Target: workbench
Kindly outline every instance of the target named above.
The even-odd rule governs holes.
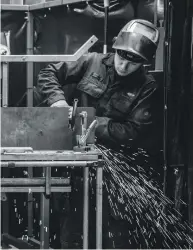
[[[51,168],[55,167],[60,168],[70,167],[77,168],[83,168],[83,248],[88,250],[88,228],[89,222],[88,218],[89,206],[89,167],[96,167],[96,249],[102,249],[102,198],[103,164],[102,153],[95,147],[93,133],[87,141],[91,142],[82,149],[77,147],[73,151],[73,135],[77,134],[79,130],[77,128],[71,131],[68,125],[68,110],[65,108],[2,108],[1,117],[5,121],[2,125],[2,131],[1,166],[3,169],[8,170],[15,168],[26,168],[31,170],[35,168],[41,168],[42,175],[38,177],[33,177],[33,171],[30,172],[29,178],[9,178],[9,175],[4,172],[1,181],[1,194],[3,218],[2,242],[7,245],[13,245],[20,249],[36,247],[39,243],[39,248],[44,249],[49,249],[49,225],[50,203],[50,194],[53,192],[71,192],[71,184],[68,178],[51,177]],[[28,194],[28,200],[32,201],[28,205],[28,234],[26,239],[17,239],[9,235],[9,217],[8,219],[9,204],[8,193],[19,193],[23,192]],[[41,222],[40,229],[40,242],[33,238],[33,206],[32,208],[33,193],[41,193],[40,212]],[[77,114],[78,114],[84,110],[88,113],[88,126],[94,118],[94,109],[90,108],[78,108]],[[77,115],[75,125],[79,127],[79,119]],[[57,151],[52,149],[57,147]]]

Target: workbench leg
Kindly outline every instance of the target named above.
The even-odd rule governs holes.
[[[33,193],[29,192],[31,193],[28,193],[28,202],[27,206],[28,204],[27,210],[28,208],[28,237],[32,237],[33,235]],[[28,168],[28,178],[32,178],[33,176],[33,168],[29,167]]]
[[[86,166],[83,170],[83,183],[84,187],[83,200],[83,249],[88,249],[88,235],[89,217],[89,184],[89,167]]]
[[[6,197],[7,198],[3,201],[1,201],[2,207],[2,221],[3,219],[2,228],[2,233],[7,233],[8,235],[9,231],[9,218],[10,206],[10,202],[8,193],[5,193]],[[10,169],[6,168],[4,170],[3,168],[3,173],[1,173],[2,177],[4,178],[8,178],[10,175]],[[1,196],[3,195],[2,193]]]
[[[50,199],[46,197],[44,193],[41,193],[41,202],[40,207],[41,205],[40,218],[40,249],[49,249],[49,225],[50,207]]]
[[[102,249],[102,206],[103,188],[103,163],[99,162],[98,164],[99,164],[96,171],[97,171],[96,176],[96,249]]]
[[[3,63],[2,66],[2,106],[4,107],[8,107],[8,102],[9,92],[9,88],[8,73],[8,63]]]

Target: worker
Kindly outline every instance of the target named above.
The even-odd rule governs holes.
[[[62,62],[55,64],[50,64],[39,72],[37,88],[43,97],[45,104],[51,107],[68,107],[70,116],[72,111],[72,102],[75,97],[80,99],[82,92],[87,98],[86,106],[95,108],[97,121],[96,134],[97,139],[100,143],[111,147],[119,145],[126,145],[133,148],[143,148],[149,151],[155,148],[155,140],[158,112],[156,105],[158,91],[158,86],[152,75],[145,72],[144,65],[151,64],[155,54],[159,41],[159,32],[155,26],[150,22],[142,19],[136,19],[129,22],[122,28],[113,44],[114,53],[101,54],[99,53],[89,53],[83,56],[77,62]],[[129,244],[119,238],[116,246],[116,240],[110,243],[103,244],[105,248],[130,248]],[[121,231],[121,224],[126,227],[124,223],[119,223],[115,218],[114,230]],[[66,86],[71,86],[71,90],[69,95],[65,90]],[[77,248],[74,244],[71,248]],[[67,248],[70,248],[67,243]]]

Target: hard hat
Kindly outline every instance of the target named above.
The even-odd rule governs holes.
[[[117,37],[116,40],[113,45],[112,48],[123,51],[128,52],[128,58],[130,54],[131,59],[136,57],[137,58],[141,58],[142,61],[148,61],[152,59],[156,51],[159,41],[159,32],[157,28],[150,22],[146,20],[138,19],[136,19],[129,22],[122,28]]]

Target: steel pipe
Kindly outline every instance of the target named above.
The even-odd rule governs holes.
[[[73,55],[28,55],[2,55],[1,58],[1,62],[49,62],[68,61],[76,61],[88,51],[94,44],[99,39],[94,35],[87,40]],[[31,13],[30,14],[31,16]]]
[[[83,178],[84,184],[83,182],[84,187],[83,202],[83,249],[88,249],[88,236],[89,220],[88,215],[89,217],[89,168],[87,167],[86,166],[83,170]]]
[[[1,181],[1,187],[5,187],[26,186],[45,186],[46,181],[44,177],[40,177],[38,178],[2,178]],[[60,178],[51,178],[50,180],[50,184],[53,186],[66,185],[70,185],[70,179],[66,178],[58,179]]]
[[[1,192],[10,193],[35,193],[33,192],[38,193],[44,193],[45,191],[45,187],[40,186],[38,187],[33,186],[30,186],[26,187],[3,187],[1,188]],[[71,192],[71,187],[69,186],[65,186],[61,187],[62,186],[58,187],[51,187],[51,192]]]
[[[62,167],[66,166],[73,167],[85,167],[89,165],[90,163],[91,165],[95,162],[81,161],[18,161],[14,162],[1,162],[0,165],[2,167],[8,167],[12,168],[17,167]]]
[[[97,172],[96,175],[96,249],[102,249],[102,206],[103,188],[103,161],[99,161],[97,170],[95,171]]]

